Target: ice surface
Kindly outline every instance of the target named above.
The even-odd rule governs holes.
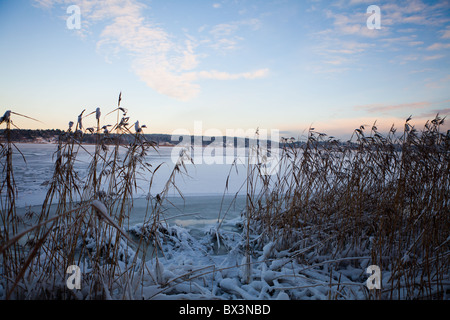
[[[14,175],[18,191],[17,207],[40,205],[44,199],[49,181],[53,173],[57,150],[57,144],[16,144],[26,159],[25,163],[18,151],[13,154]],[[176,180],[177,187],[181,190],[183,196],[216,195],[222,195],[225,191],[227,176],[229,175],[227,194],[234,194],[239,191],[245,178],[244,165],[238,165],[238,175],[234,169],[230,172],[231,164],[187,164],[188,176],[179,176]],[[146,159],[154,168],[162,163],[153,180],[152,191],[153,195],[161,192],[167,180],[175,165],[172,153],[173,147],[161,147],[157,151],[151,150]],[[90,160],[88,152],[93,154],[95,146],[87,145],[78,152],[75,168],[81,179],[86,175]],[[143,177],[138,177],[138,189],[135,197],[144,197],[148,194],[150,175]],[[179,195],[174,190],[172,196]]]
[[[240,167],[241,176],[234,169],[230,172],[231,165],[208,165],[204,163],[196,165],[186,165],[189,176],[180,176],[176,178],[176,183],[184,198],[183,200],[176,191],[169,192],[168,205],[164,207],[165,216],[171,223],[180,225],[190,229],[215,224],[220,214],[232,218],[240,214],[243,207],[242,195],[235,200],[235,195],[241,188],[245,171]],[[14,152],[13,159],[14,175],[17,187],[17,194],[16,205],[19,212],[33,211],[38,213],[45,198],[52,175],[57,154],[57,144],[16,144],[25,157],[26,163],[18,152]],[[163,163],[153,178],[152,187],[149,194],[149,184],[150,176],[144,177],[138,177],[138,185],[133,203],[132,215],[130,217],[130,226],[142,222],[146,212],[148,196],[154,197],[163,190],[169,176],[174,167],[173,148],[169,147],[160,147],[157,152],[152,149],[146,159],[154,168]],[[78,152],[75,168],[81,179],[86,176],[91,155],[94,151],[95,146],[87,145]],[[229,173],[228,187],[225,191],[225,182]],[[224,191],[226,193],[225,200],[223,200]]]

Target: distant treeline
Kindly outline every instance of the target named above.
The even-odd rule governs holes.
[[[10,141],[18,143],[28,143],[37,142],[54,143],[58,141],[59,137],[67,132],[63,130],[57,129],[36,130],[26,129],[11,129],[9,135],[10,133]],[[159,143],[171,143],[171,135],[165,134],[145,134],[147,140],[152,141]],[[85,133],[82,136],[83,138],[82,143],[95,143],[97,140],[97,134]],[[132,139],[132,135],[122,134],[121,139],[122,143],[126,143]],[[7,138],[5,129],[0,129],[0,140],[4,142]],[[112,138],[116,136],[115,134],[108,134]],[[104,134],[102,133],[99,135],[104,136]]]
[[[35,142],[39,141],[46,142],[52,142],[56,139],[57,141],[58,136],[64,133],[64,131],[59,129],[36,130],[24,129],[13,129],[9,131],[11,142]],[[1,141],[6,141],[6,132],[5,128],[0,130]]]
[[[20,143],[56,143],[61,135],[68,132],[58,129],[35,130],[27,129],[12,129],[9,134],[11,142]],[[146,139],[162,146],[167,146],[176,145],[181,142],[188,143],[190,139],[192,145],[197,141],[194,136],[174,137],[168,134],[144,134]],[[202,137],[202,145],[207,146],[213,142],[222,141],[224,147],[232,145],[241,147],[243,146],[248,147],[253,139],[230,137],[223,136],[221,137]],[[304,145],[306,141],[296,141],[292,138],[281,138],[279,145],[281,148],[286,146],[295,147],[300,147]],[[85,132],[82,136],[82,143],[93,144],[97,142],[97,134]],[[120,134],[120,144],[127,144],[133,141],[133,134]],[[341,145],[345,144],[351,148],[357,145],[353,142],[339,142],[334,139],[334,143]],[[0,129],[0,142],[4,142],[7,138],[5,129]],[[109,140],[113,143],[114,139],[117,135],[109,132],[108,136],[113,139]],[[316,141],[317,145],[322,145],[328,143],[324,141]],[[269,149],[271,146],[271,141],[269,140],[266,145]],[[101,132],[99,136],[105,136]]]
[[[37,130],[25,129],[12,129],[9,133],[11,142],[20,143],[56,143],[61,135],[67,133],[66,131],[58,129]],[[168,134],[144,134],[146,140],[154,142],[160,145],[176,145],[181,142],[186,143],[191,142],[192,145],[197,141],[194,136],[174,137]],[[232,143],[241,146],[244,144],[248,148],[250,139],[228,137],[202,137],[202,145],[206,146],[213,142],[223,141],[223,146]],[[82,143],[91,144],[96,143],[97,139],[97,134],[93,133],[84,133],[82,136]],[[133,139],[133,134],[120,134],[120,143],[125,144],[130,143]],[[0,141],[6,141],[6,129],[0,129]],[[107,135],[112,138],[112,142],[118,135],[111,133]],[[100,132],[100,136],[104,137],[104,134]],[[270,147],[270,141],[266,144]],[[239,143],[236,139],[240,139]]]

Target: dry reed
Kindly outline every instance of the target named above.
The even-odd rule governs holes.
[[[254,253],[271,243],[278,250],[287,250],[289,259],[313,267],[329,268],[330,273],[329,298],[345,297],[345,283],[332,283],[333,273],[350,265],[364,268],[371,264],[380,266],[384,274],[382,290],[367,293],[367,298],[397,299],[442,298],[449,282],[450,226],[449,204],[450,176],[450,133],[439,132],[444,120],[437,115],[419,133],[407,120],[400,135],[393,126],[387,135],[382,135],[374,124],[367,133],[365,126],[356,129],[350,141],[342,142],[310,128],[305,142],[283,139],[277,174],[264,175],[263,161],[247,162],[245,222],[243,235],[245,239],[243,267],[243,283],[251,283]],[[16,195],[12,157],[15,147],[10,138],[11,114],[23,116],[7,110],[0,122],[6,124],[0,152],[2,169],[1,194],[1,283],[8,299],[140,299],[145,274],[156,274],[155,282],[167,287],[175,280],[163,283],[158,255],[162,248],[159,238],[165,229],[162,205],[171,189],[178,190],[175,176],[188,173],[183,161],[191,161],[186,152],[182,153],[162,191],[155,197],[149,196],[146,215],[139,238],[134,242],[124,230],[129,230],[129,219],[140,176],[149,176],[149,195],[152,187],[153,176],[160,166],[153,168],[145,160],[149,150],[155,148],[155,143],[146,140],[140,121],[130,124],[126,109],[120,106],[122,98],[120,93],[117,108],[106,115],[117,113],[115,125],[102,124],[100,108],[84,116],[85,110],[79,115],[76,126],[70,121],[68,131],[60,136],[55,154],[54,169],[41,210],[35,225],[25,230],[20,230],[15,201]],[[83,290],[75,293],[67,288],[65,281],[67,267],[75,264],[83,267]],[[90,161],[86,177],[80,177],[76,169],[79,153],[88,153]],[[85,148],[82,138],[87,131],[97,136],[92,155]],[[144,262],[150,243],[154,249],[150,258],[155,260],[155,272],[149,272]],[[226,214],[219,212],[218,223],[213,235],[220,241],[220,227]],[[96,127],[84,128],[82,122],[95,113]],[[257,146],[254,150],[257,159],[262,159],[267,151]],[[177,278],[198,278],[194,272]]]

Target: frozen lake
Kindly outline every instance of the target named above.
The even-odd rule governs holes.
[[[236,204],[229,208],[230,203],[240,189],[244,192],[246,186],[242,187],[246,173],[245,164],[239,164],[230,173],[231,164],[203,164],[186,164],[189,176],[179,174],[176,178],[176,184],[183,195],[183,200],[174,189],[170,191],[168,200],[175,206],[167,204],[167,217],[174,217],[171,221],[187,227],[194,226],[203,226],[216,222],[220,211],[222,215],[229,209],[228,218],[236,217],[242,211],[245,200],[244,193],[236,198]],[[48,189],[48,182],[53,175],[55,155],[58,145],[50,144],[16,144],[25,158],[26,163],[18,151],[14,150],[13,162],[14,174],[18,192],[16,204],[19,211],[32,210],[38,213]],[[151,150],[145,159],[155,168],[162,163],[162,165],[155,174],[150,192],[153,197],[162,191],[175,164],[171,153],[177,151],[172,147],[160,147],[157,151]],[[149,193],[149,176],[140,176],[138,182],[139,189],[135,193],[132,215],[130,217],[130,225],[141,222],[144,217],[147,204],[146,197]],[[85,177],[90,160],[88,153],[93,153],[95,147],[91,145],[85,145],[87,152],[80,149],[77,159],[76,170],[81,178]],[[225,197],[222,204],[228,174],[230,175]]]

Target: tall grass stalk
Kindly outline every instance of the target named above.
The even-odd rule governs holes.
[[[437,116],[432,120],[427,122],[420,132],[407,120],[399,136],[393,126],[385,136],[379,132],[375,123],[372,127],[360,126],[348,142],[341,142],[334,138],[310,129],[306,141],[302,143],[291,139],[283,141],[278,173],[270,178],[270,186],[266,188],[267,178],[255,170],[247,183],[264,180],[262,189],[247,188],[256,192],[248,195],[247,208],[251,213],[251,226],[256,234],[264,235],[254,241],[253,246],[260,248],[270,241],[274,241],[280,250],[289,250],[298,262],[309,264],[319,263],[327,257],[340,258],[369,255],[371,259],[364,259],[338,263],[334,268],[342,268],[349,264],[363,268],[371,264],[379,266],[384,274],[383,286],[372,298],[408,299],[438,296],[443,296],[444,284],[449,283],[450,251],[450,217],[449,213],[450,167],[450,134],[441,132],[440,128],[445,120]]]
[[[120,106],[121,94],[116,112],[119,120],[120,111],[123,117],[113,125],[101,123],[101,112],[99,108],[87,115],[83,109],[74,128],[74,123],[70,121],[68,130],[59,137],[55,154],[54,171],[49,183],[48,190],[35,226],[20,234],[15,219],[15,186],[13,177],[12,150],[13,145],[9,138],[11,121],[9,112],[1,120],[8,125],[5,131],[6,141],[1,145],[3,170],[2,183],[2,228],[0,247],[2,258],[2,283],[9,299],[103,299],[120,296],[129,299],[136,299],[136,286],[141,282],[144,275],[143,261],[138,258],[138,252],[145,251],[142,239],[135,244],[123,229],[129,229],[129,218],[140,176],[147,177],[153,175],[154,171],[146,161],[148,150],[155,149],[156,143],[147,140],[143,134],[143,126],[129,124],[126,110]],[[75,293],[67,288],[65,281],[67,266],[77,265],[82,268],[84,290]],[[90,159],[86,176],[80,176],[77,167],[82,152]],[[83,142],[83,138],[87,131],[96,135],[95,144],[91,153]],[[96,126],[91,128],[83,126],[94,113]],[[152,223],[159,223],[159,215],[155,214]],[[25,245],[18,244],[20,238],[26,238]]]

